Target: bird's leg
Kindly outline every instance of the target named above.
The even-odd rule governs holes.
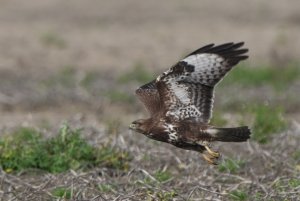
[[[216,165],[218,164],[218,160],[220,156],[221,155],[217,152],[210,149],[210,145],[208,141],[199,141],[196,143],[204,147],[205,149],[203,153],[202,154],[203,158],[210,164],[212,165]]]
[[[220,154],[216,151],[214,151],[210,149],[210,145],[208,141],[202,141],[197,143],[199,144],[205,147],[205,148],[209,155],[213,158],[219,158],[220,156]]]
[[[219,158],[220,157],[220,153],[219,153],[215,151],[211,150],[209,146],[204,146],[207,151],[211,156],[215,158]]]

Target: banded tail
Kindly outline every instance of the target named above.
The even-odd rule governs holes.
[[[251,130],[246,126],[241,126],[243,127],[227,128],[210,128],[205,131],[209,134],[213,141],[232,142],[239,142],[248,141],[246,140],[250,138]]]

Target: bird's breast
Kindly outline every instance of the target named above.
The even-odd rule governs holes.
[[[167,140],[168,142],[173,144],[178,142],[180,136],[178,127],[175,127],[177,126],[171,123],[164,123],[163,125],[165,132],[166,133],[168,138]]]

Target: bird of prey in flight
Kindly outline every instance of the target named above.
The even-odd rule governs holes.
[[[214,92],[214,88],[235,65],[248,58],[247,53],[249,49],[243,48],[244,42],[238,43],[229,43],[218,45],[210,44],[200,48],[190,54],[153,80],[137,89],[136,94],[150,114],[150,118],[137,120],[130,125],[130,129],[143,134],[152,139],[168,143],[180,148],[188,150],[193,150],[201,153],[206,161],[210,164],[216,164],[220,155],[218,152],[211,149],[211,142],[215,141],[228,142],[243,142],[250,138],[250,131],[247,126],[228,128],[220,128],[209,124],[212,114]]]

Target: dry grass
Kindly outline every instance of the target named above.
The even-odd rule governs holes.
[[[244,143],[244,145],[224,144],[218,149],[223,152],[224,163],[229,160],[234,161],[243,160],[243,165],[239,165],[232,172],[230,165],[224,166],[223,162],[217,167],[206,165],[199,154],[177,149],[165,144],[158,143],[136,136],[134,140],[131,133],[123,132],[114,137],[112,143],[119,148],[127,147],[128,151],[136,157],[130,162],[128,171],[105,168],[94,168],[84,172],[71,170],[58,174],[52,174],[38,170],[32,169],[22,171],[16,174],[8,174],[2,170],[0,174],[0,200],[51,200],[55,199],[74,200],[199,200],[296,200],[300,192],[299,160],[291,157],[300,145],[300,138],[298,134],[300,130],[300,125],[295,123],[290,130],[278,135],[267,145],[260,145],[255,142]]]
[[[18,172],[8,173],[2,170],[0,177],[0,200],[172,200],[281,200],[285,199],[296,200],[300,190],[299,183],[299,145],[300,140],[298,134],[300,130],[299,121],[291,116],[297,113],[297,99],[293,99],[294,89],[299,83],[291,84],[284,93],[273,92],[272,88],[252,87],[239,89],[238,81],[218,89],[215,112],[214,123],[219,126],[233,126],[241,123],[249,125],[254,124],[265,134],[272,135],[264,144],[260,144],[253,140],[249,143],[237,144],[215,144],[222,154],[224,161],[217,167],[208,166],[198,153],[176,149],[175,147],[150,140],[138,134],[129,132],[127,127],[131,120],[142,117],[142,108],[133,97],[132,93],[138,84],[136,79],[120,86],[118,77],[110,74],[105,76],[98,72],[100,76],[96,79],[88,72],[82,76],[77,70],[63,70],[48,77],[53,82],[47,82],[41,78],[37,80],[32,79],[31,75],[23,76],[23,86],[13,85],[15,77],[2,75],[2,83],[11,83],[10,90],[18,94],[5,104],[4,111],[9,115],[11,110],[15,112],[47,110],[50,106],[58,108],[59,112],[51,114],[47,119],[42,113],[33,125],[38,127],[46,137],[50,138],[58,131],[54,131],[58,124],[54,120],[64,114],[71,102],[81,114],[74,115],[72,110],[64,120],[70,119],[72,127],[83,128],[81,135],[94,147],[98,147],[104,144],[108,144],[119,150],[126,150],[133,158],[124,169],[114,169],[107,167],[97,166],[87,170],[79,169],[54,174],[36,169],[24,169]],[[289,101],[295,100],[293,113],[287,113],[281,116],[281,112],[277,112],[278,106],[285,97],[291,97]],[[270,93],[277,95],[269,105],[271,109],[266,110],[256,109],[250,112],[248,108],[265,103],[263,96]],[[118,96],[110,96],[102,94],[104,87],[108,93],[113,94],[115,88],[131,97],[129,102]],[[1,127],[3,134],[23,124],[18,122],[13,118],[14,123],[11,128]],[[287,124],[287,128],[284,132],[280,123],[283,117]],[[239,90],[239,96],[229,95]],[[293,105],[280,105],[284,108]],[[94,114],[93,118],[88,117],[90,113]],[[273,125],[280,129],[273,130]],[[39,92],[38,97],[35,92]]]

